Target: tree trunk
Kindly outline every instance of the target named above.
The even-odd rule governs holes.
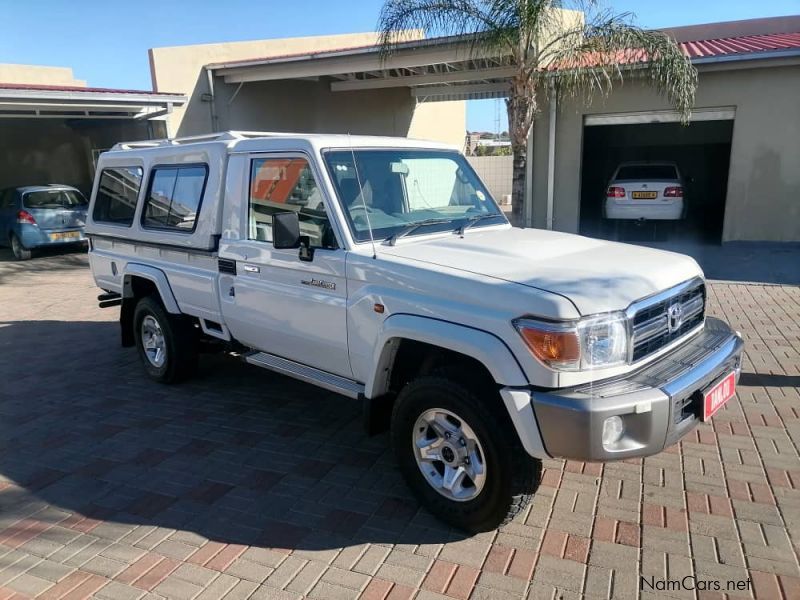
[[[526,171],[528,155],[528,140],[531,130],[536,107],[535,86],[530,76],[522,73],[512,78],[508,99],[506,100],[513,161],[512,188],[512,224],[516,226],[523,226],[523,208],[526,186],[533,182],[526,182]]]
[[[525,225],[524,220],[523,209],[525,194],[527,158],[527,144],[517,145],[512,143],[513,160],[512,183],[512,225],[520,227]]]

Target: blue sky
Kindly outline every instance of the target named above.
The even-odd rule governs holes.
[[[374,30],[383,0],[262,0],[139,0],[135,2],[88,0],[0,0],[0,14],[4,15],[0,46],[0,62],[65,66],[73,67],[76,77],[88,80],[90,86],[144,89],[151,88],[147,49],[153,47],[270,38],[341,33]],[[800,13],[800,0],[670,0],[663,2],[644,0],[610,0],[606,3],[616,11],[636,13],[638,23],[649,28],[784,15]],[[496,101],[470,102],[468,113],[468,129],[495,130]],[[501,110],[503,129],[506,118]]]

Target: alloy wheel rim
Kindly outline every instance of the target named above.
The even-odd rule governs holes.
[[[472,500],[478,496],[484,487],[486,479],[485,455],[481,444],[473,429],[460,417],[451,411],[440,408],[433,408],[422,413],[416,421],[412,433],[412,445],[417,465],[428,484],[439,493],[450,500],[461,502]]]
[[[142,344],[145,355],[150,363],[154,366],[158,368],[162,367],[166,360],[166,345],[164,335],[159,323],[152,315],[146,315],[142,322],[141,329],[141,336]]]

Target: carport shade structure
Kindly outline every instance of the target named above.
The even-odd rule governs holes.
[[[181,106],[186,103],[186,97],[181,94],[174,94],[145,91],[99,88],[0,83],[0,118],[45,118],[68,119],[118,119],[149,120],[169,114],[175,106]]]
[[[17,186],[56,183],[72,185],[88,195],[91,188],[97,154],[120,141],[164,137],[167,133],[164,119],[174,108],[187,102],[185,95],[132,90],[8,83],[0,82],[0,188]]]

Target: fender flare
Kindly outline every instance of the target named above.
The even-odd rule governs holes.
[[[150,281],[155,285],[165,309],[172,314],[180,314],[181,311],[172,291],[165,273],[161,270],[150,266],[134,263],[128,263],[125,268],[123,275],[123,285],[122,294],[123,298],[133,298],[132,277],[139,277]]]
[[[426,343],[466,355],[478,361],[486,367],[496,383],[503,386],[520,387],[528,385],[527,377],[511,351],[503,341],[494,334],[475,328],[429,317],[399,313],[392,315],[385,320],[378,334],[373,353],[373,368],[365,385],[365,397],[374,398],[383,394],[388,390],[391,367],[400,343],[403,339]]]

